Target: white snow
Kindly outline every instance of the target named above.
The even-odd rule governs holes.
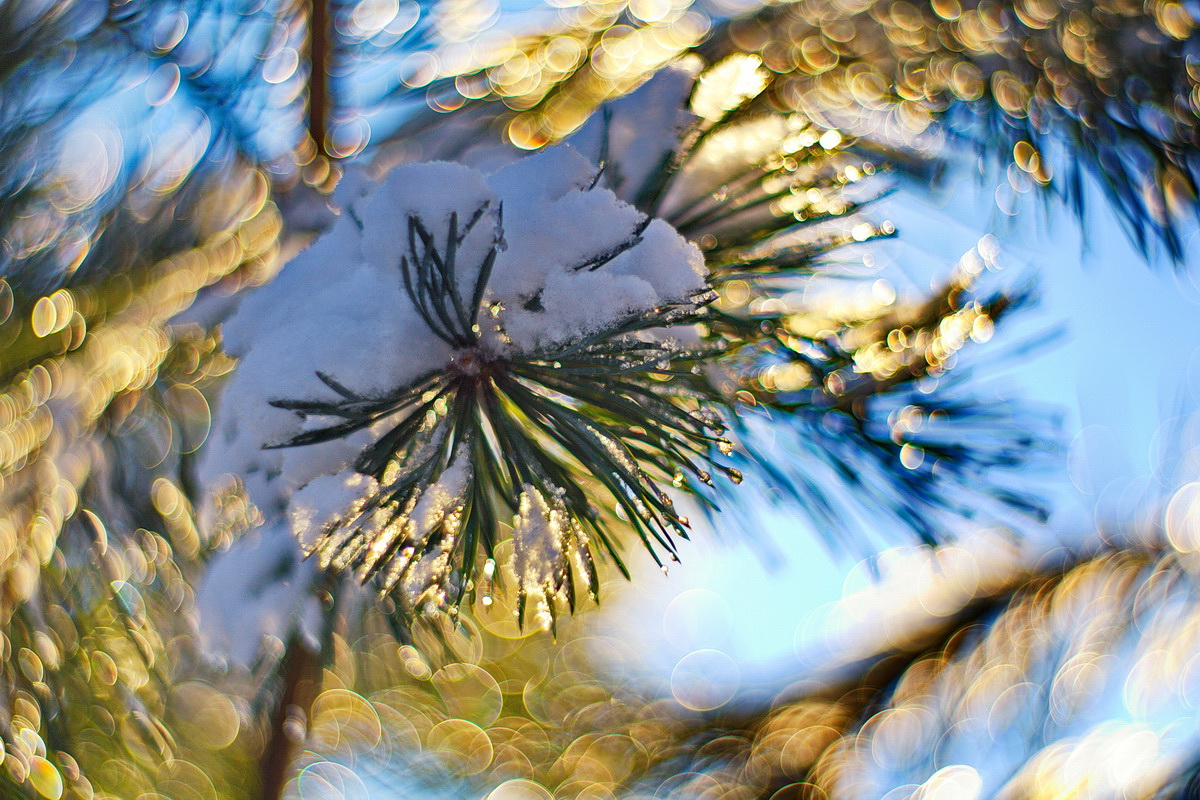
[[[576,268],[630,240],[644,217],[605,188],[586,189],[596,177],[597,168],[568,146],[558,146],[497,171],[491,182],[504,201],[504,228],[508,249],[497,263],[489,295],[504,305],[503,328],[516,352],[530,353],[563,345],[628,316],[638,315],[665,304],[683,302],[705,289],[703,259],[699,251],[660,220],[651,221],[637,244],[596,269]],[[542,310],[528,310],[525,305],[538,296]]]
[[[321,476],[314,479],[294,493],[289,504],[289,513],[291,528],[300,538],[301,545],[307,549],[315,545],[317,536],[340,519],[362,498],[377,490],[378,484],[372,477],[348,471],[343,471],[336,474]]]
[[[452,461],[436,482],[431,485],[424,491],[412,512],[408,515],[414,527],[414,539],[424,542],[434,528],[442,523],[454,510],[462,507],[473,471],[467,447],[461,444]]]
[[[513,541],[514,545],[513,568],[525,591],[534,591],[553,587],[562,571],[567,524],[567,515],[555,498],[548,499],[533,486],[524,485],[519,504],[519,512],[514,521]]]
[[[607,104],[603,110],[593,115],[569,140],[570,144],[595,162],[605,161],[604,183],[626,202],[633,202],[639,189],[675,153],[688,129],[697,122],[698,117],[685,108],[702,62],[694,59],[684,59],[662,69],[632,93]]]
[[[197,606],[201,644],[209,655],[246,667],[253,664],[265,637],[272,637],[285,644],[294,633],[302,636],[310,647],[317,648],[321,610],[313,588],[320,574],[315,563],[304,560],[285,520],[279,519],[255,529],[233,543],[232,547],[212,559],[197,590]]]

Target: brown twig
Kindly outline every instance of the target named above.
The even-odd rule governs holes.
[[[282,796],[299,737],[303,737],[312,705],[319,689],[321,663],[318,651],[309,645],[300,634],[292,635],[279,668],[282,683],[279,698],[271,713],[265,746],[260,760],[261,794],[262,800],[279,800]]]
[[[309,65],[308,132],[314,143],[318,157],[329,157],[326,139],[329,110],[328,69],[331,46],[329,32],[329,14],[327,0],[309,0]]]

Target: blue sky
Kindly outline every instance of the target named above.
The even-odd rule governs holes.
[[[1061,327],[1063,334],[1027,356],[1007,360],[1002,370],[978,373],[978,390],[1045,403],[1063,413],[1063,446],[1040,481],[1055,509],[1049,526],[1030,534],[1026,546],[1037,552],[1057,542],[1094,541],[1095,522],[1117,523],[1135,516],[1166,487],[1153,484],[1174,415],[1200,402],[1200,245],[1193,231],[1187,242],[1191,268],[1177,271],[1164,259],[1149,261],[1133,246],[1095,189],[1083,221],[1063,205],[1026,195],[1016,218],[999,212],[993,188],[960,167],[935,192],[900,191],[875,210],[875,217],[894,220],[901,237],[874,245],[881,260],[891,259],[907,274],[942,275],[987,232],[999,239],[1004,270],[1015,283],[1036,276],[1040,287],[1039,305],[1005,322],[987,348],[1001,349],[1028,341],[1042,341]],[[872,572],[854,558],[833,556],[801,526],[794,511],[779,507],[763,510],[760,520],[780,552],[764,560],[761,546],[729,534],[702,533],[683,552],[684,560],[665,577],[653,575],[652,565],[629,586],[612,586],[599,628],[626,640],[643,655],[647,678],[672,682],[677,691],[742,692],[788,683],[807,674],[831,653],[816,643],[829,640],[835,652],[856,622],[831,604],[848,594],[873,588]],[[903,547],[881,559],[884,581],[890,573],[909,586],[925,557]],[[874,586],[875,603],[887,602],[888,587]],[[697,675],[704,675],[705,687],[688,689]]]

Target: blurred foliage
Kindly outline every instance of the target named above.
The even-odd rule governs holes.
[[[824,679],[800,681],[756,703],[708,706],[703,699],[723,693],[714,675],[673,682],[667,691],[624,679],[620,670],[638,661],[626,644],[590,630],[583,619],[565,623],[566,642],[522,637],[510,616],[489,609],[432,639],[438,620],[418,623],[412,644],[398,642],[370,618],[359,638],[338,639],[325,678],[289,797],[327,796],[331,786],[349,796],[389,786],[400,796],[582,798],[721,797],[796,800],[869,797],[1182,797],[1193,780],[1196,552],[1141,545],[991,577],[992,583],[971,583],[982,574],[970,559],[943,563],[940,581],[921,587],[926,610],[943,594],[956,595],[947,614],[928,609],[892,637],[872,628],[867,656]],[[1189,512],[1195,514],[1195,491],[1184,491]]]
[[[185,490],[185,462],[207,433],[208,407],[205,395],[228,367],[212,336],[193,326],[168,326],[168,319],[191,303],[200,288],[239,273],[252,275],[274,244],[274,235],[259,235],[279,226],[275,208],[261,205],[247,223],[203,247],[177,255],[156,270],[113,277],[88,289],[59,289],[23,319],[13,316],[6,324],[12,368],[6,382],[0,576],[3,588],[4,648],[5,767],[11,779],[53,797],[45,782],[60,774],[71,796],[123,796],[135,786],[151,789],[156,773],[164,782],[189,768],[182,760],[199,744],[178,723],[189,711],[173,706],[177,684],[198,662],[189,615],[198,557],[204,549]],[[214,782],[245,785],[244,761],[237,758],[207,770]]]
[[[675,55],[661,52],[664,45],[695,52],[712,64],[734,55],[752,56],[763,69],[767,87],[752,108],[800,115],[813,124],[862,136],[895,149],[936,153],[943,139],[965,139],[1004,168],[1004,208],[1013,209],[1020,195],[1042,187],[1067,197],[1082,214],[1087,179],[1098,180],[1135,240],[1145,250],[1159,242],[1172,259],[1180,261],[1187,222],[1195,217],[1198,178],[1196,114],[1200,107],[1200,76],[1194,67],[1198,37],[1193,13],[1180,3],[939,1],[926,5],[900,0],[874,2],[811,0],[768,4],[720,19],[694,48],[707,25],[665,3],[607,4],[612,13],[602,33],[570,16],[564,32],[519,43],[515,53],[487,70],[430,84],[429,103],[434,110],[452,110],[474,97],[499,98],[513,113],[502,115],[509,139],[519,147],[534,147],[568,136],[602,102],[622,92]],[[614,60],[622,64],[622,80],[611,81]]]
[[[113,275],[128,276],[213,238],[228,234],[265,202],[268,186],[257,173],[258,165],[285,174],[293,170],[291,153],[300,141],[295,125],[272,125],[262,116],[268,110],[285,121],[304,110],[298,75],[275,74],[289,53],[294,74],[298,31],[287,28],[291,3],[258,3],[253,14],[236,2],[108,3],[89,1],[46,3],[21,0],[0,6],[0,90],[6,98],[0,116],[0,139],[5,157],[0,168],[0,208],[5,246],[0,254],[0,274],[11,284],[22,316],[39,295],[64,286],[95,284]],[[236,196],[257,181],[249,208]]]
[[[732,20],[701,49],[710,56],[732,51],[757,53],[776,77],[767,101],[773,106],[862,131],[879,130],[905,143],[934,127],[976,143],[985,156],[1002,159],[1011,188],[1018,193],[1040,184],[1062,193],[1082,209],[1085,175],[1101,182],[1109,199],[1143,249],[1157,239],[1176,261],[1184,255],[1181,225],[1194,216],[1198,177],[1196,114],[1200,106],[1200,77],[1191,66],[1199,39],[1192,12],[1179,3],[1069,2],[931,2],[829,3],[818,1],[774,5],[743,19]]]
[[[4,777],[13,796],[128,797],[160,786],[219,787],[222,796],[243,796],[253,779],[240,750],[206,762],[207,753],[228,747],[195,735],[194,713],[214,713],[189,693],[186,677],[199,663],[188,612],[202,544],[184,490],[187,458],[207,434],[207,393],[226,368],[210,333],[169,322],[207,286],[221,284],[223,293],[265,279],[277,249],[281,218],[268,197],[270,179],[253,164],[287,151],[248,124],[275,87],[260,80],[261,59],[234,66],[193,24],[190,42],[179,46],[195,8],[80,3],[5,3],[0,10],[3,176],[3,321],[3,407],[0,538],[3,633]],[[209,23],[234,29],[274,24],[269,12],[253,19],[211,3]],[[218,109],[196,110],[214,94],[223,97],[225,128],[214,126]],[[243,106],[222,90],[220,81],[246,84]]]
[[[984,340],[1021,294],[980,290],[972,261],[928,297],[905,299],[885,291],[869,309],[813,308],[797,301],[804,283],[828,275],[842,248],[892,233],[859,212],[886,188],[882,174],[928,175],[937,159],[932,133],[966,138],[1010,163],[1004,178],[1015,195],[1044,185],[1081,203],[1085,169],[1100,179],[1139,241],[1181,255],[1180,227],[1195,198],[1197,82],[1192,14],[1180,3],[849,3],[820,0],[756,7],[716,21],[695,7],[673,2],[587,3],[555,9],[519,36],[495,27],[499,10],[484,3],[330,3],[320,80],[327,104],[311,139],[308,5],[295,2],[6,1],[0,4],[0,480],[0,790],[10,797],[243,798],[257,792],[256,764],[277,732],[266,719],[285,691],[284,652],[267,651],[257,674],[209,670],[194,637],[192,590],[210,552],[228,539],[200,523],[189,468],[229,365],[211,328],[240,289],[269,279],[292,235],[310,227],[305,198],[337,182],[336,158],[377,154],[382,162],[436,155],[499,159],[567,137],[609,167],[603,179],[643,210],[666,218],[706,250],[720,297],[706,334],[730,353],[709,377],[731,404],[793,420],[797,436],[833,473],[768,470],[764,478],[802,497],[833,540],[845,531],[841,504],[862,491],[864,463],[886,486],[870,500],[931,538],[929,504],[967,511],[957,492],[997,466],[1015,466],[1041,434],[1033,422],[942,393],[957,351]],[[690,796],[821,797],[871,778],[861,754],[889,736],[854,728],[867,706],[909,712],[949,729],[960,721],[951,696],[1036,692],[1068,720],[1109,664],[1100,653],[1175,614],[1190,626],[1175,599],[1158,618],[1153,592],[1191,591],[1192,569],[1181,556],[1137,553],[1105,557],[1058,578],[1043,577],[1008,602],[988,630],[968,628],[948,647],[910,661],[894,690],[864,679],[843,693],[784,698],[767,715],[735,721],[591,673],[585,643],[524,636],[511,617],[516,601],[499,593],[435,637],[441,616],[402,629],[386,603],[352,612],[354,589],[339,584],[326,595],[328,643],[311,712],[285,710],[278,732],[305,745],[288,791],[307,797],[345,780],[350,766],[473,796],[506,779],[528,796],[611,797],[624,789]],[[631,170],[644,105],[596,111],[689,50],[706,65],[695,92],[689,79],[656,122],[671,134],[650,169]],[[1032,793],[1067,751],[1035,736],[1012,791]],[[1058,612],[1082,597],[1108,616],[1046,650],[1044,632],[1079,628]],[[892,770],[919,784],[942,762],[911,764],[890,752]],[[1081,732],[1080,747],[1106,748],[1107,730]],[[1000,503],[1030,509],[1026,496],[1000,490]],[[1189,668],[1151,655],[1144,671]],[[743,423],[745,451],[755,452],[753,423]],[[966,419],[967,434],[946,434],[952,419]]]

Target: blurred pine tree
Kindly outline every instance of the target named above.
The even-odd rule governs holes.
[[[936,543],[965,515],[1011,523],[1043,513],[1035,490],[1002,473],[1027,464],[1053,437],[1051,420],[974,398],[955,365],[1031,293],[986,282],[991,249],[980,248],[925,297],[899,297],[885,286],[866,304],[805,292],[836,277],[861,286],[863,244],[895,232],[869,217],[870,203],[899,183],[933,180],[948,141],[964,139],[1007,165],[1011,185],[1039,187],[1081,204],[1086,173],[1099,179],[1138,243],[1180,260],[1196,197],[1198,81],[1192,8],[1178,3],[802,1],[734,9],[660,1],[564,4],[512,14],[486,2],[234,0],[8,0],[0,4],[0,776],[4,796],[110,798],[361,797],[359,770],[396,796],[482,797],[505,780],[511,797],[846,796],[860,778],[877,790],[930,778],[901,758],[886,776],[859,777],[879,733],[854,733],[866,710],[925,702],[913,683],[932,680],[946,709],[974,678],[948,654],[912,657],[903,642],[840,696],[812,694],[743,719],[696,711],[594,677],[572,626],[557,644],[526,626],[522,544],[537,521],[597,547],[619,571],[627,534],[670,558],[691,524],[673,505],[687,497],[709,516],[765,487],[811,519],[830,545],[871,550],[892,527]],[[252,506],[236,480],[218,485],[197,470],[215,420],[264,412],[221,403],[236,363],[222,348],[220,324],[312,236],[336,224],[328,200],[346,170],[451,158],[489,171],[564,140],[596,165],[585,191],[610,192],[637,209],[629,239],[573,270],[596,271],[639,245],[660,219],[704,254],[707,290],[494,368],[509,381],[465,441],[475,480],[470,496],[454,497],[416,546],[447,551],[433,606],[363,589],[345,571],[399,559],[355,518],[345,522],[361,540],[325,538],[324,572],[304,561],[283,508]],[[1179,557],[1146,550],[1108,556],[1060,577],[1022,576],[927,636],[985,658],[1020,659],[1027,632],[1060,625],[1048,604],[1074,582],[1116,581],[1113,631],[1133,631],[1138,582],[1191,581]],[[302,393],[274,398],[281,413],[343,418],[363,429],[386,413],[412,414],[364,447],[357,469],[391,490],[367,510],[406,520],[451,467],[456,448],[416,458],[438,435],[436,398],[396,393],[383,405],[334,374],[321,407]],[[516,319],[516,308],[484,307],[484,278],[466,311],[453,289],[458,217],[448,231],[411,225],[408,295],[459,355],[477,347],[486,315]],[[988,691],[1083,692],[1093,656],[1116,638],[1075,647],[1040,684],[1015,664]],[[1018,758],[1009,792],[1061,756],[1049,735]],[[574,577],[557,571],[539,589],[545,604],[560,593],[574,606]],[[314,426],[281,443],[302,451],[331,428]],[[478,385],[460,357],[447,374],[456,387]],[[1178,769],[1136,795],[1186,782]],[[765,444],[776,435],[795,449],[782,459]],[[986,636],[968,623],[997,612]],[[539,314],[540,290],[524,298],[523,310]],[[378,548],[367,562],[347,547]],[[396,478],[412,462],[429,471]],[[1006,621],[1034,617],[1020,633]]]

